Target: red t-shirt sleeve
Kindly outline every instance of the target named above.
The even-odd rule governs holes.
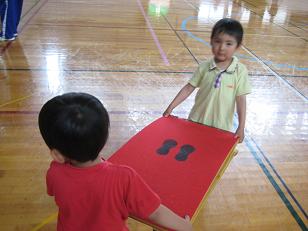
[[[53,160],[50,165],[50,167],[47,172],[46,176],[46,180],[47,190],[48,195],[53,196],[54,196],[53,187],[52,180],[53,182],[53,173],[55,166],[54,166],[55,164]]]
[[[126,205],[128,209],[129,214],[138,217],[142,219],[146,219],[158,208],[161,203],[161,201],[159,197],[147,184],[135,170],[131,169],[130,174],[127,191]]]

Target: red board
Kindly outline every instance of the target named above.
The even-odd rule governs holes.
[[[175,117],[171,116],[160,118],[147,126],[132,138],[107,160],[113,163],[128,165],[135,169],[161,198],[162,203],[181,216],[187,215],[193,217],[198,209],[206,194],[222,172],[231,159],[231,154],[233,149],[237,143],[233,133],[221,130]],[[176,141],[177,145],[169,140]],[[173,148],[168,149],[168,145]]]

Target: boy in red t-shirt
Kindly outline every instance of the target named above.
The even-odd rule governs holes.
[[[39,115],[39,127],[43,138],[49,148],[53,160],[47,173],[47,190],[49,195],[55,197],[55,201],[59,208],[57,231],[68,231],[127,231],[126,220],[131,215],[143,219],[147,219],[159,225],[176,230],[191,231],[192,227],[188,217],[182,218],[160,203],[160,199],[131,167],[116,165],[102,159],[99,155],[107,140],[109,132],[109,118],[108,113],[100,101],[93,96],[85,93],[68,93],[52,98],[42,108]]]

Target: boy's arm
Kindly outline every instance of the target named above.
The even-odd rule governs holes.
[[[194,91],[195,87],[193,86],[189,83],[187,83],[180,91],[173,100],[163,114],[163,116],[167,117],[168,116],[171,114],[172,110],[182,102]]]
[[[245,121],[246,119],[246,95],[241,95],[236,97],[236,105],[238,117],[238,120],[239,124],[235,134],[236,139],[237,138],[239,138],[239,143],[241,143],[243,141],[244,137]]]
[[[193,229],[188,216],[184,218],[182,218],[165,206],[161,204],[149,217],[149,219],[155,223],[164,227],[178,231],[192,231]]]

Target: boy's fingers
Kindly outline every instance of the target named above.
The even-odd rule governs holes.
[[[184,216],[185,220],[190,221],[190,217],[187,215]]]
[[[244,141],[244,137],[245,136],[241,137],[240,143],[242,143]]]
[[[165,112],[163,114],[164,117],[168,117],[170,114],[171,113]]]

